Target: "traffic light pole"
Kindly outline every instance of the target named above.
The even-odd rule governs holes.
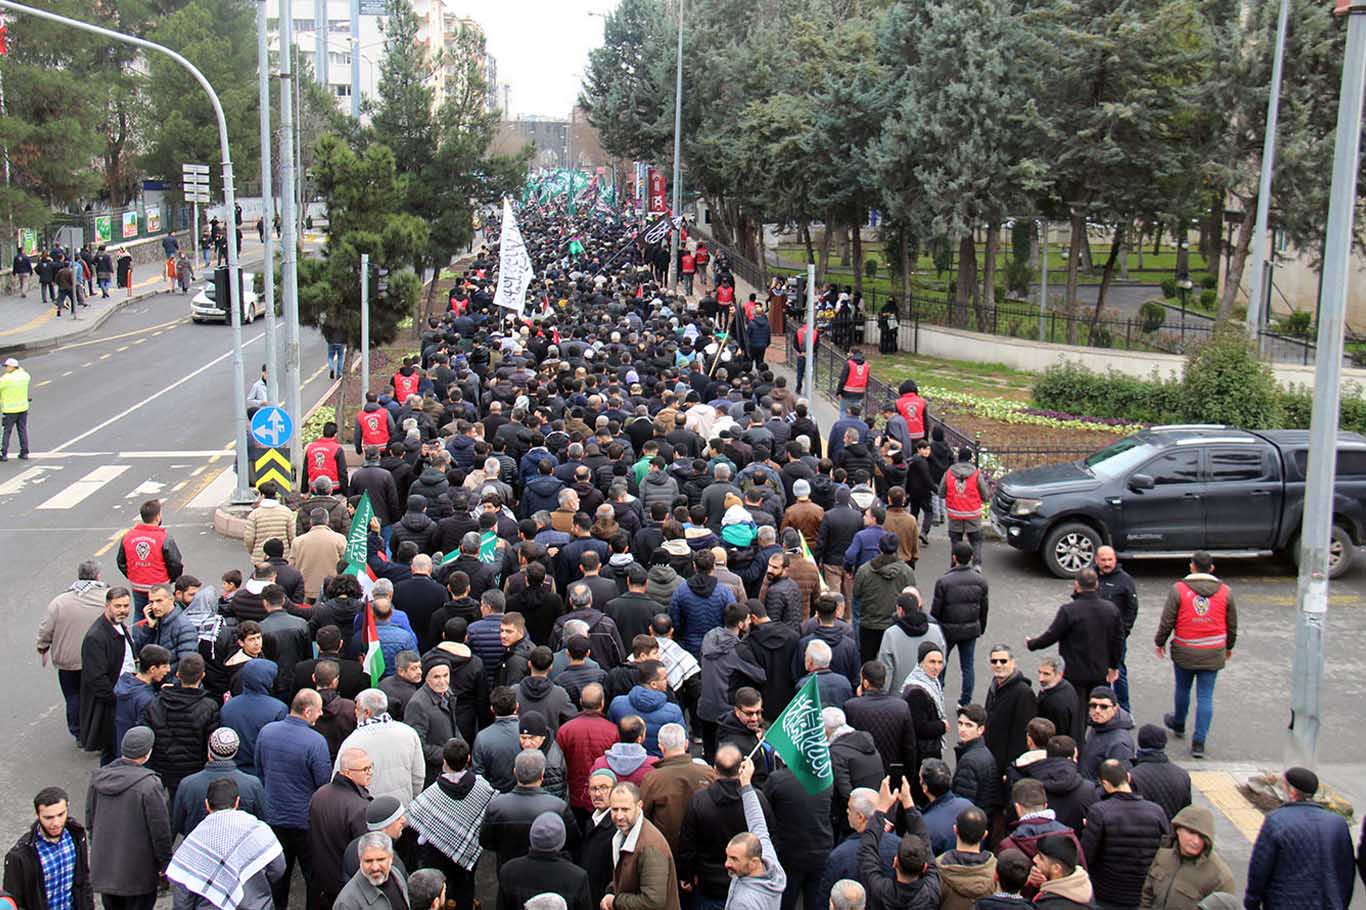
[[[263,289],[265,298],[266,350],[268,395],[272,404],[280,404],[278,372],[277,322],[275,300],[274,265],[275,259],[273,230],[274,214],[273,194],[272,141],[270,117],[270,98],[271,94],[267,23],[267,0],[260,0],[257,21],[258,55],[258,88],[260,115],[262,222],[264,229]]]
[[[303,418],[301,402],[300,378],[297,269],[298,221],[295,195],[297,178],[295,152],[295,85],[297,78],[293,65],[293,29],[291,16],[282,15],[280,19],[280,71],[281,101],[280,130],[282,146],[280,150],[282,199],[281,206],[282,228],[282,293],[285,328],[284,389],[286,411],[300,425]],[[296,432],[290,442],[291,462],[297,470],[302,468],[301,432]]]
[[[168,56],[188,71],[207,93],[216,118],[220,141],[228,259],[230,312],[233,329],[233,384],[236,450],[236,487],[232,501],[240,503],[254,501],[248,490],[246,393],[242,346],[240,273],[237,238],[232,217],[236,207],[233,173],[226,120],[218,95],[204,75],[182,55],[160,44],[43,10],[37,9],[7,0],[0,0],[0,8],[50,21]]]

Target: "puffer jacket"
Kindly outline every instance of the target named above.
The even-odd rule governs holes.
[[[961,743],[955,746],[957,761],[953,776],[952,788],[953,792],[969,800],[978,807],[989,813],[1005,805],[1005,798],[1002,776],[984,738],[980,737],[965,744]]]
[[[970,566],[955,566],[936,581],[930,614],[939,624],[946,642],[971,641],[985,634],[988,614],[988,583],[984,575]]]
[[[560,491],[566,488],[564,483],[552,475],[538,475],[526,484],[522,495],[519,512],[521,517],[529,517],[539,511],[552,511],[557,508]]]
[[[676,589],[683,583],[683,579],[671,565],[654,565],[649,568],[647,575],[647,581],[646,594],[659,605],[660,610],[667,611],[670,606],[673,595]]]
[[[798,629],[803,619],[803,598],[801,590],[796,581],[790,577],[785,576],[775,581],[765,580],[761,597],[770,619],[788,626],[794,631]]]
[[[683,647],[696,656],[701,656],[703,652],[703,640],[712,630],[721,626],[725,607],[736,600],[734,594],[728,586],[720,585],[712,575],[695,575],[674,591],[669,608],[669,612],[674,625],[675,637]]]
[[[588,791],[589,771],[594,761],[619,740],[617,726],[602,715],[600,711],[585,711],[560,727],[554,736],[565,759],[568,774],[567,783],[571,805],[580,809],[592,809]]]
[[[861,627],[870,630],[886,630],[896,619],[896,599],[904,588],[917,585],[914,570],[894,554],[884,554],[875,557],[859,569],[854,579],[853,595],[861,604]]]
[[[287,553],[295,537],[296,515],[288,507],[274,500],[264,500],[248,516],[245,530],[244,543],[248,549],[254,563],[264,562],[263,544],[269,539],[276,538],[282,541]]]
[[[845,702],[843,706],[848,724],[857,730],[866,731],[873,739],[885,767],[899,762],[909,769],[916,765],[916,739],[915,730],[907,703],[900,697],[879,692],[867,692]]]
[[[1133,734],[1134,724],[1130,713],[1119,707],[1111,719],[1103,724],[1090,724],[1085,744],[1080,749],[1077,765],[1079,772],[1089,780],[1098,780],[1100,766],[1105,760],[1114,759],[1127,763],[1131,761],[1135,753]]]
[[[161,774],[163,782],[173,791],[183,778],[202,769],[208,750],[208,739],[211,732],[219,726],[219,709],[214,699],[201,687],[188,687],[177,685],[163,689],[144,711],[144,720],[156,735],[156,744],[147,765]]]
[[[650,508],[653,503],[657,501],[671,507],[675,498],[679,495],[679,486],[677,481],[666,472],[650,470],[640,482],[640,497],[646,510]]]
[[[1162,807],[1170,821],[1192,802],[1191,776],[1185,769],[1171,762],[1165,751],[1158,749],[1139,749],[1130,770],[1131,780],[1134,792]]]
[[[145,619],[132,626],[132,634],[135,648],[139,653],[143,647],[149,644],[155,644],[165,648],[171,653],[171,667],[174,674],[180,659],[189,654],[198,652],[198,628],[185,616],[181,607],[177,604],[168,614],[151,627]]]
[[[1251,910],[1311,907],[1326,910],[1346,910],[1353,887],[1352,837],[1342,816],[1313,801],[1298,801],[1285,804],[1267,815],[1254,845],[1249,864],[1245,906]]]
[[[608,715],[611,721],[618,724],[621,719],[629,715],[638,715],[646,722],[646,733],[644,746],[648,753],[656,757],[663,757],[658,744],[658,732],[666,723],[676,723],[686,727],[683,713],[678,704],[670,701],[666,693],[637,684],[626,694],[617,696],[611,703]]]
[[[1184,857],[1174,838],[1157,852],[1142,887],[1140,907],[1144,910],[1195,910],[1205,897],[1217,891],[1236,893],[1236,884],[1229,866],[1214,853],[1214,815],[1207,809],[1187,805],[1172,821],[1174,825],[1199,833],[1205,842],[1205,850],[1196,858]]]
[[[1088,812],[1082,835],[1082,843],[1097,900],[1103,906],[1134,906],[1139,902],[1146,874],[1159,848],[1173,831],[1161,807],[1131,792],[1117,791],[1104,795]]]
[[[434,504],[439,496],[450,492],[449,482],[445,473],[434,466],[429,465],[424,468],[418,478],[414,481],[409,490],[409,496],[418,495],[423,496],[427,504]]]
[[[430,554],[434,552],[434,545],[438,531],[437,525],[425,512],[426,500],[417,496],[410,496],[408,500],[408,510],[394,526],[390,543],[391,551],[395,551],[402,543],[410,541],[416,544],[420,553]]]

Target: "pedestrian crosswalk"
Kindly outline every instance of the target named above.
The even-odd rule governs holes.
[[[63,456],[35,453],[34,461],[11,474],[0,465],[0,510],[12,515],[57,512],[98,514],[103,522],[113,511],[119,520],[136,520],[136,509],[143,500],[161,498],[175,509],[197,506],[205,489],[224,467],[231,477],[229,452],[216,450],[184,452],[93,452],[67,453]],[[201,478],[206,470],[214,472]]]
[[[40,510],[62,510],[71,509],[83,502],[93,494],[129,470],[130,465],[105,465],[92,470],[82,478],[67,486],[36,507]]]

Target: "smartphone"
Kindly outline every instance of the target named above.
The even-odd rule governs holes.
[[[889,770],[889,786],[894,792],[900,788],[904,775],[904,764],[899,762],[890,763]]]

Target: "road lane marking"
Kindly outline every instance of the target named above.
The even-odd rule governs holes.
[[[126,529],[118,529],[109,537],[104,545],[95,552],[94,556],[97,558],[102,557],[106,554],[121,540],[122,536],[126,533]]]
[[[64,378],[73,374],[75,370],[69,370],[61,374],[61,378]]]
[[[61,470],[61,466],[34,465],[21,472],[0,485],[0,496],[6,496],[20,492],[31,482],[36,481],[40,482],[43,474],[48,471]]]
[[[129,469],[130,465],[105,465],[95,469],[79,480],[74,482],[35,508],[39,510],[63,510],[72,508]]]
[[[98,360],[102,360],[101,361],[109,359],[113,355],[110,353],[106,353],[99,356]]]
[[[50,379],[46,379],[35,384],[35,388],[40,388],[45,386],[51,383],[53,381]]]
[[[68,448],[124,418],[167,393],[176,389],[225,360],[233,356],[234,350],[230,349],[219,356],[201,366],[195,370],[146,397],[137,403],[86,431],[49,451],[56,453]],[[243,347],[260,340],[263,335],[257,335],[243,342]]]
[[[130,499],[140,497],[156,496],[165,487],[164,483],[149,480],[142,483],[123,498]]]
[[[178,319],[109,336],[85,341],[77,342],[59,347],[54,351],[64,351],[96,344],[101,344],[126,338],[136,335],[143,335],[151,330],[163,329],[190,322],[189,317],[182,317]],[[146,339],[145,337],[133,343],[143,343]]]
[[[169,492],[173,494],[174,493],[178,492],[182,489],[188,484],[189,480],[183,480],[171,487]]]
[[[86,363],[82,364],[82,368],[88,368],[94,365],[94,361],[87,361]]]
[[[123,352],[129,349],[129,345],[124,345],[116,349],[116,352]]]
[[[139,338],[134,341],[133,344],[136,345],[145,343],[147,339],[145,338]]]

